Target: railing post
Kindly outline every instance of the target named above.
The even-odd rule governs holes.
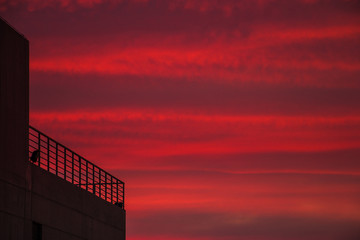
[[[116,179],[116,201],[118,204],[119,200],[119,181],[120,180]]]
[[[49,169],[50,161],[50,140],[47,136],[47,164],[48,172],[50,168]]]
[[[113,178],[111,174],[111,188],[110,186],[111,192],[111,203],[113,203]]]
[[[74,152],[72,152],[72,184],[74,184]]]
[[[55,142],[56,146],[56,174],[58,177],[58,144],[56,143]]]
[[[38,132],[39,140],[38,138],[39,144],[39,160],[38,165],[40,168],[41,160],[41,137],[40,132]]]
[[[81,179],[82,181],[81,174],[81,158],[82,157],[78,156],[79,162],[79,187],[81,187]]]
[[[107,174],[105,171],[105,184],[104,182],[105,186],[105,199],[107,202]]]
[[[64,178],[66,181],[66,167],[67,163],[66,159],[67,155],[66,152],[66,148],[64,148]]]
[[[86,166],[85,164],[86,170],[86,190],[88,190],[88,161],[86,161]]]
[[[122,182],[122,191],[123,195],[122,193],[123,199],[123,207],[125,210],[125,184],[126,183]]]
[[[101,171],[99,168],[99,196],[101,199],[101,184],[102,186],[101,181],[101,174],[102,176]]]
[[[95,165],[92,164],[92,171],[93,181],[92,179],[93,185],[93,194],[97,195],[96,194],[96,190],[95,179]]]
[[[39,155],[38,166],[40,166],[41,158],[41,136],[39,131],[38,133],[38,145]]]

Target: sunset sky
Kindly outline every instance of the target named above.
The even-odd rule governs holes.
[[[0,0],[0,15],[26,37],[30,43],[30,124],[121,179],[126,183],[127,240],[295,240],[299,239],[316,240],[360,240],[360,0],[350,0],[105,0]]]

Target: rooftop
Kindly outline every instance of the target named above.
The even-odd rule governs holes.
[[[116,205],[124,209],[124,202],[125,198],[124,191],[124,182],[115,177],[101,168],[92,163],[73,151],[31,126],[29,126],[29,157],[31,162],[37,166],[89,192],[106,201]]]

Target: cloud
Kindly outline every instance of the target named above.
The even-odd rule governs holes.
[[[357,190],[359,186],[359,175],[299,174],[268,173],[238,174],[198,171],[162,170],[158,171],[150,170],[143,171],[111,170],[116,175],[127,181],[127,206],[130,210],[128,221],[134,224],[134,230],[140,228],[135,224],[152,218],[149,228],[162,225],[164,221],[178,218],[178,213],[194,213],[195,217],[197,212],[219,215],[231,215],[237,219],[242,216],[261,217],[282,216],[292,218],[305,218],[309,220],[313,218],[345,220],[354,223],[359,221],[359,208],[358,204],[359,194]],[[219,231],[226,229],[229,222],[220,217],[218,217]],[[170,214],[161,220],[152,216],[158,214]],[[172,234],[177,237],[184,236],[174,231]],[[259,225],[257,230],[262,231],[264,226]],[[157,231],[159,236],[167,231]],[[204,228],[213,226],[204,223]],[[202,231],[197,234],[207,237]],[[149,234],[144,228],[145,235]],[[185,221],[183,227],[187,227]]]
[[[121,76],[128,75],[152,78],[182,79],[243,82],[290,83],[300,85],[327,87],[358,87],[360,67],[358,44],[359,40],[359,15],[353,10],[359,8],[357,1],[189,1],[147,1],[138,2],[126,1],[108,4],[101,1],[78,1],[82,3],[96,6],[96,11],[89,9],[72,12],[63,12],[57,8],[32,12],[25,11],[21,8],[5,11],[4,14],[14,21],[19,29],[23,28],[32,45],[30,66],[32,71],[45,72],[109,75]],[[224,16],[222,8],[231,8],[232,14]],[[38,3],[52,5],[56,3],[43,1]]]
[[[65,144],[72,146],[92,156],[96,159],[102,159],[109,164],[118,165],[117,160],[125,161],[132,158],[136,166],[136,159],[144,160],[152,157],[156,158],[175,155],[191,155],[202,154],[206,156],[213,154],[228,154],[252,152],[283,151],[290,151],[303,152],[355,148],[359,147],[358,129],[359,118],[355,116],[342,117],[296,116],[259,116],[181,113],[175,111],[149,110],[112,109],[108,111],[58,112],[49,113],[31,112],[31,125],[38,126]]]
[[[207,237],[210,239],[237,239],[241,238],[262,239],[342,239],[356,239],[359,235],[359,231],[357,230],[358,222],[344,219],[327,219],[315,217],[286,216],[255,216],[240,214],[203,213],[197,211],[187,212],[181,211],[165,212],[159,211],[153,211],[145,217],[136,217],[133,221],[133,228],[129,229],[129,234],[146,238],[146,236],[155,236],[172,238],[172,236],[193,238],[200,237]],[[143,229],[145,234],[139,236],[136,229]],[[152,221],[147,220],[152,218]]]
[[[313,77],[309,76],[311,71],[352,72],[353,75],[357,76],[360,69],[360,64],[350,56],[348,61],[343,60],[330,60],[325,56],[321,60],[318,54],[315,58],[308,54],[297,54],[297,51],[288,52],[285,48],[278,49],[276,54],[272,51],[243,50],[229,49],[222,49],[218,52],[213,50],[216,46],[210,46],[209,49],[192,51],[181,49],[143,49],[125,50],[114,54],[114,49],[109,53],[98,55],[82,56],[50,57],[35,59],[31,62],[30,66],[33,71],[77,73],[85,74],[91,73],[118,75],[137,75],[150,77],[155,76],[165,78],[177,77],[180,78],[196,78],[219,79],[223,81],[242,81],[286,82],[303,83],[307,85],[321,84],[320,80],[312,84]],[[294,77],[292,73],[304,71],[302,75],[302,79]],[[290,55],[303,55],[303,59],[292,59]],[[355,79],[348,79],[343,84],[353,81]],[[331,56],[332,59],[337,56]],[[326,85],[325,81],[322,85]]]
[[[124,0],[48,0],[44,1],[30,0],[17,0],[7,1],[3,1],[0,9],[3,11],[22,6],[26,6],[26,8],[29,12],[42,10],[48,8],[58,8],[70,11],[78,10],[80,8],[92,8],[98,5],[103,4],[121,4]],[[133,2],[141,2],[135,0]]]
[[[360,132],[359,92],[360,62],[359,1],[327,1],[317,0],[281,1],[263,0],[256,1],[132,0],[83,0],[21,1],[13,0],[0,2],[1,15],[19,29],[30,41],[30,123],[61,143],[126,181],[128,239],[224,240],[245,239],[350,239],[358,237],[360,168],[359,162]]]
[[[56,39],[43,42],[37,46],[43,49],[33,56],[30,67],[34,71],[55,72],[110,75],[133,75],[149,77],[207,79],[226,81],[284,82],[301,83],[308,85],[330,85],[336,81],[333,77],[325,80],[318,76],[325,72],[337,76],[348,73],[353,76],[358,76],[360,65],[356,45],[359,35],[357,26],[345,26],[340,28],[330,29],[297,29],[289,31],[276,29],[266,32],[262,29],[245,39],[241,37],[223,37],[217,34],[210,42],[204,39],[193,39],[193,43],[188,43],[193,34],[184,33],[172,36],[163,36],[159,35],[151,36],[146,35],[133,37],[133,43],[129,43],[130,39],[119,39],[115,38],[103,45],[96,44],[96,40],[88,40],[65,43]],[[342,81],[343,85],[355,83],[354,77]],[[53,50],[53,45],[58,45],[60,50]],[[149,41],[155,43],[149,45]],[[147,40],[146,44],[142,38]],[[314,72],[318,75],[312,76]]]
[[[30,106],[32,111],[74,111],[89,110],[94,111],[102,109],[134,108],[141,109],[188,112],[196,112],[210,114],[241,115],[278,115],[295,116],[304,114],[325,116],[334,115],[346,115],[357,116],[360,101],[357,87],[329,88],[312,87],[306,86],[300,87],[290,83],[281,83],[276,84],[247,82],[243,83],[233,82],[184,80],[179,78],[164,78],[140,76],[136,77],[125,75],[117,76],[47,73],[31,73],[30,88]]]

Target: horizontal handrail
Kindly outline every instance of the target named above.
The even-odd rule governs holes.
[[[124,190],[125,184],[120,180],[63,145],[31,126],[29,126],[29,157],[32,163],[61,178],[111,203],[124,208],[124,203],[125,197]]]

